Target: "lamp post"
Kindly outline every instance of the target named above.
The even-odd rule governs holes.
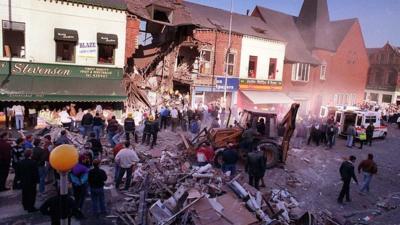
[[[67,225],[68,221],[67,205],[67,201],[66,201],[68,193],[67,177],[68,171],[72,169],[78,162],[79,155],[78,154],[78,150],[72,145],[63,144],[57,147],[51,151],[49,159],[51,166],[59,172],[60,176],[60,202],[61,208],[60,206],[61,213],[60,211],[61,219],[61,225]]]
[[[226,99],[227,91],[227,87],[228,71],[229,67],[228,63],[230,51],[231,46],[231,42],[232,24],[233,6],[233,0],[231,0],[230,13],[229,29],[228,42],[228,47],[226,52],[225,63],[225,74],[224,91],[223,100],[225,107],[226,109],[227,107]]]

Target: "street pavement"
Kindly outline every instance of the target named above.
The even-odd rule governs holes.
[[[300,149],[291,149],[286,165],[282,168],[275,168],[267,171],[264,179],[267,187],[261,190],[266,192],[272,188],[286,189],[295,196],[301,208],[317,214],[325,211],[337,216],[345,217],[351,221],[362,221],[367,215],[369,220],[361,224],[382,225],[400,225],[400,208],[387,211],[376,206],[377,204],[392,194],[400,192],[400,169],[398,161],[400,157],[400,129],[389,127],[388,137],[384,140],[374,140],[372,147],[366,146],[361,150],[357,148],[350,149],[345,146],[345,139],[338,138],[336,144],[333,149],[327,150],[325,146],[309,146],[305,145]],[[358,195],[358,187],[355,183],[351,184],[351,192],[352,202],[340,206],[336,201],[338,195],[341,188],[341,184],[339,173],[339,167],[344,158],[354,154],[357,158],[356,165],[366,157],[368,153],[373,153],[378,166],[378,174],[372,178],[370,195]],[[0,224],[10,225],[19,222],[23,224],[49,224],[49,218],[42,215],[38,212],[29,214],[24,211],[20,203],[21,196],[20,191],[9,191],[0,193]],[[95,225],[121,224],[114,218],[99,217],[90,214],[90,199],[88,196],[83,210],[88,219],[80,221],[74,220],[72,224]],[[106,191],[107,208],[120,207],[124,197],[112,188]],[[178,136],[169,131],[162,131],[160,135],[160,146],[178,143]],[[112,170],[108,166],[107,171],[109,178],[108,184],[112,184]],[[49,184],[48,187],[49,191],[48,196],[55,192]],[[43,201],[41,197],[37,199],[37,208]],[[359,182],[362,183],[362,176],[357,173]]]

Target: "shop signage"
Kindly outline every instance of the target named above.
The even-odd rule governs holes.
[[[74,77],[87,78],[110,79],[122,79],[123,73],[123,69],[121,68],[97,67],[81,66],[70,65],[54,64],[33,63],[21,62],[12,62],[10,67],[10,63],[7,61],[0,61],[0,75],[8,75],[10,70],[12,75],[42,76],[57,77]]]
[[[78,57],[89,58],[96,58],[97,56],[97,43],[95,42],[85,41],[81,41],[83,42],[79,42],[78,47],[78,51],[77,53]]]
[[[282,82],[280,81],[266,80],[246,79],[240,79],[239,89],[244,90],[282,90]]]
[[[229,77],[228,76],[226,84],[227,83],[226,89],[229,91],[234,91],[238,90],[239,86],[239,79],[237,78],[233,78]],[[224,90],[225,88],[225,77],[217,77],[216,80],[216,84],[215,88],[218,90]]]

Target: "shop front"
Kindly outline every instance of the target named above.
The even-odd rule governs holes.
[[[225,77],[221,76],[216,76],[214,81],[214,85],[202,85],[194,86],[192,97],[192,106],[195,107],[202,103],[207,105],[216,102],[223,103],[225,88]],[[226,83],[226,104],[229,108],[234,104],[236,104],[237,96],[237,92],[239,85],[239,79],[234,77],[228,77]]]
[[[284,93],[280,91],[282,91],[282,82],[280,81],[265,80],[247,79],[240,79],[239,88],[238,98],[237,102],[239,110],[245,109],[255,109],[281,113],[294,101]]]
[[[68,105],[74,104],[77,111],[79,108],[86,109],[94,108],[100,104],[103,108],[107,108],[119,110],[123,109],[123,103],[126,99],[125,89],[122,86],[123,70],[120,68],[102,67],[80,66],[60,64],[31,63],[25,62],[18,62],[0,61],[0,106],[5,114],[8,108],[15,106],[23,106],[25,109],[25,116],[29,118],[29,112],[36,111],[36,114],[43,110],[57,111]]]

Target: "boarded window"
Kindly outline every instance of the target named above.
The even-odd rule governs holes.
[[[257,56],[250,56],[249,59],[248,76],[250,78],[256,78],[257,64]]]
[[[277,60],[276,58],[271,58],[269,63],[268,78],[269,79],[274,80],[276,77]]]

